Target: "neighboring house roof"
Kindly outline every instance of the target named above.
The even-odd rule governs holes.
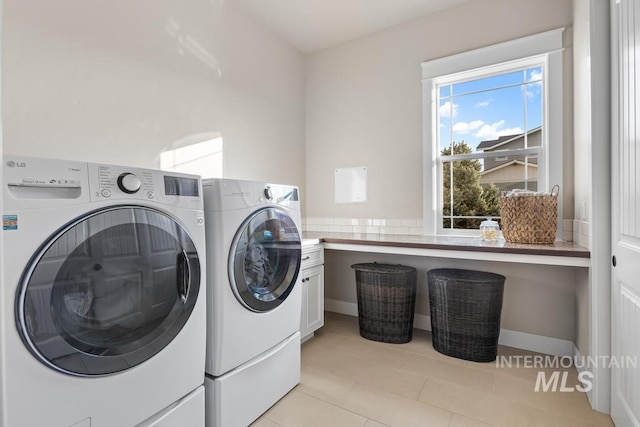
[[[499,137],[498,139],[481,141],[476,148],[477,151],[481,150],[486,151],[492,150],[507,143],[511,142],[524,136],[524,133],[520,133],[522,134],[508,135]],[[541,126],[531,129],[527,134],[529,135],[533,133],[541,130]]]
[[[517,135],[512,135],[502,136],[497,139],[491,140],[487,140],[481,141],[477,147],[476,148],[477,151],[482,150],[490,149],[494,146],[500,144],[504,142],[507,142],[516,138],[522,136],[522,134],[515,134]]]
[[[495,172],[500,169],[507,167],[511,165],[520,165],[525,166],[525,162],[524,161],[516,160],[512,160],[499,165],[495,167],[481,172],[481,176]],[[536,163],[528,162],[528,166],[537,168],[538,166]]]

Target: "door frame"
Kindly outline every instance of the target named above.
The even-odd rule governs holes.
[[[590,136],[589,171],[591,192],[587,210],[590,241],[591,265],[589,272],[589,314],[588,323],[589,335],[588,356],[592,357],[611,356],[611,186],[612,96],[611,75],[613,62],[611,58],[612,43],[611,34],[610,3],[597,0],[588,0],[589,24],[590,86],[578,90],[588,90],[590,94]],[[593,387],[588,395],[592,408],[600,412],[610,414],[611,402],[611,372],[607,366],[596,365],[590,368],[593,375]]]

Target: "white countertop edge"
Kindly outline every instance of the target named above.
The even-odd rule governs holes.
[[[318,244],[320,243],[320,239],[316,238],[303,238],[301,241],[301,245],[304,246],[309,246],[313,245]]]
[[[366,244],[368,245],[336,243],[330,243],[324,242],[324,248],[328,250],[336,250],[360,252],[379,253],[405,255],[423,256],[443,258],[464,259],[487,261],[532,264],[583,267],[587,268],[590,267],[590,258],[585,258],[547,255],[535,255],[471,251],[432,249],[428,249],[404,247],[398,247]]]

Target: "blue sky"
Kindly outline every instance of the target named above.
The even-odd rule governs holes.
[[[525,129],[525,99],[526,101],[526,128],[531,129],[541,125],[542,109],[542,89],[541,84],[542,68],[536,67],[501,75],[440,87],[440,137],[441,147],[449,146],[452,133],[454,142],[466,141],[474,150],[481,141],[495,139],[501,136],[523,133]]]

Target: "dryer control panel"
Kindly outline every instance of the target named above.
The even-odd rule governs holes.
[[[203,180],[203,186],[211,189],[208,193],[210,199],[215,199],[213,203],[209,203],[209,209],[213,211],[219,211],[241,209],[249,207],[255,207],[271,205],[278,205],[289,209],[300,210],[299,190],[296,186],[239,180],[216,178]]]

